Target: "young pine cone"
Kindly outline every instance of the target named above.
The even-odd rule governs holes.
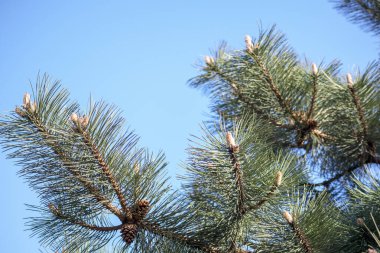
[[[136,203],[134,208],[133,215],[134,220],[139,222],[140,221],[146,216],[148,212],[150,207],[149,202],[150,201],[145,200],[141,200]]]
[[[130,244],[133,242],[137,234],[137,225],[135,224],[123,224],[123,225],[121,229],[121,236],[124,242],[129,245]]]

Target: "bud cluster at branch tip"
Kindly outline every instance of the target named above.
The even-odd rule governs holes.
[[[71,117],[70,118],[73,123],[78,127],[82,127],[80,128],[85,129],[88,125],[89,121],[89,117],[87,116],[79,117],[76,113],[72,113]]]
[[[87,127],[89,122],[89,117],[87,116],[85,116],[77,120],[80,122],[80,123],[82,127],[82,128],[86,128]]]
[[[29,93],[25,93],[23,97],[23,106],[24,108],[28,108],[30,105],[30,95]]]
[[[357,225],[361,226],[365,225],[364,219],[362,218],[357,218],[356,223],[357,221]]]
[[[30,112],[33,113],[36,111],[37,107],[37,106],[36,102],[34,102],[30,104]]]
[[[294,223],[293,222],[293,218],[289,212],[285,211],[283,214],[284,219],[290,224]]]
[[[136,162],[133,167],[133,171],[135,175],[138,175],[140,172],[140,166],[138,162]]]
[[[318,73],[318,69],[315,63],[313,63],[312,66],[312,72],[315,77]]]
[[[350,73],[347,73],[346,77],[349,89],[350,88],[354,87],[353,86],[353,81],[352,77]]]
[[[236,143],[235,140],[232,135],[231,132],[227,132],[226,134],[226,138],[227,144],[230,150],[234,153],[238,152],[239,151],[239,147]]]
[[[259,45],[257,44],[253,44],[252,39],[249,35],[246,35],[245,38],[246,49],[248,53],[252,54],[254,51],[254,50],[259,48]]]
[[[215,61],[213,57],[209,56],[205,56],[204,59],[204,60],[206,64],[206,65],[211,66],[213,66],[215,63]]]
[[[15,109],[15,111],[19,116],[24,117],[26,116],[25,110],[24,112],[20,107],[17,106]]]
[[[253,53],[254,47],[253,42],[252,44],[252,39],[249,35],[245,35],[245,39],[246,49],[248,53]]]
[[[57,207],[55,206],[54,206],[51,202],[48,206],[49,209],[52,213],[53,214],[56,216],[58,216],[60,213]]]
[[[73,123],[77,123],[78,121],[78,115],[76,113],[72,113],[71,118],[71,119]]]
[[[29,93],[25,93],[23,97],[23,105],[22,107],[28,111],[30,113],[35,113],[37,109],[37,103],[31,101],[31,98]],[[26,116],[25,112],[22,111],[21,108],[17,107],[15,111],[16,111],[17,114],[23,117]]]
[[[275,186],[278,187],[282,184],[283,173],[280,171],[279,170],[276,174],[275,181]]]

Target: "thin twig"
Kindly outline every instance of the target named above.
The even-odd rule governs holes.
[[[76,225],[92,230],[98,231],[102,231],[106,232],[109,231],[113,231],[121,229],[122,225],[122,224],[116,226],[106,227],[101,227],[94,225],[92,225],[80,220],[77,220],[65,215],[58,209],[54,207],[49,207],[54,215],[58,218],[61,219],[65,220],[75,225]]]
[[[336,181],[345,176],[352,174],[355,170],[360,168],[364,165],[368,163],[371,163],[380,164],[380,158],[374,157],[372,157],[371,160],[366,161],[363,165],[353,166],[347,169],[342,172],[337,174],[333,177],[329,179],[319,183],[309,183],[305,185],[308,186],[315,187],[319,186],[323,186],[327,188],[335,181]]]
[[[308,121],[310,119],[312,114],[313,114],[314,109],[317,95],[317,86],[318,76],[317,74],[313,74],[312,76],[313,82],[313,87],[312,94],[311,98],[310,105],[309,109],[307,113],[307,117]]]
[[[222,253],[222,251],[215,246],[208,245],[203,242],[199,240],[190,238],[178,233],[176,233],[170,230],[161,228],[157,225],[156,224],[152,224],[146,221],[143,221],[139,223],[138,224],[139,227],[152,233],[161,236],[174,240],[179,241],[179,242],[192,248],[200,250],[206,253]],[[236,249],[235,252],[244,253],[252,253],[252,252],[241,249]]]
[[[304,250],[305,253],[313,253],[313,250],[311,246],[310,242],[301,228],[297,225],[295,220],[290,213],[286,212],[284,212],[284,218],[295,234],[299,241],[299,242]]]
[[[289,224],[297,237],[299,240],[299,242],[302,246],[305,251],[305,253],[313,253],[313,250],[309,241],[304,233],[294,221],[293,223],[289,223]]]
[[[152,224],[146,221],[143,221],[138,224],[139,227],[148,231],[154,234],[178,241],[188,246],[196,249],[201,250],[207,253],[222,253],[215,247],[209,246],[198,240],[187,237],[181,234],[176,233],[167,229],[160,228],[158,225]]]
[[[366,139],[368,130],[367,122],[366,122],[364,114],[364,110],[361,104],[360,98],[359,97],[356,92],[355,87],[354,89],[353,85],[348,85],[349,90],[351,95],[353,99],[354,104],[356,109],[357,110],[363,133],[363,138]]]
[[[236,150],[234,150],[234,147],[229,147],[228,151],[229,151],[232,167],[233,165],[233,170],[235,178],[235,184],[238,195],[237,204],[237,210],[240,217],[246,213],[246,205],[245,207],[246,201],[246,196],[243,184],[243,177],[241,169],[241,165],[238,159]]]
[[[277,186],[273,185],[272,185],[269,192],[259,201],[254,205],[249,207],[247,210],[247,211],[256,210],[263,206],[271,197],[275,195],[276,191],[278,188]]]

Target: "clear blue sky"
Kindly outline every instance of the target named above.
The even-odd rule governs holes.
[[[34,81],[38,72],[48,72],[53,78],[62,80],[64,86],[70,90],[73,98],[77,100],[85,107],[90,94],[96,100],[103,99],[120,107],[130,126],[142,137],[141,144],[155,151],[164,150],[167,156],[169,174],[173,176],[172,183],[177,186],[175,175],[181,173],[180,162],[186,159],[185,151],[189,134],[199,133],[199,124],[207,119],[209,100],[198,91],[188,87],[187,80],[198,73],[196,64],[223,40],[227,41],[231,48],[243,48],[245,33],[253,37],[257,34],[260,21],[265,28],[275,24],[287,35],[290,43],[300,55],[318,63],[323,59],[327,61],[337,58],[344,62],[343,71],[352,71],[354,66],[364,67],[371,60],[377,59],[380,42],[338,14],[329,1],[294,0],[288,1],[262,0],[246,0],[224,1],[220,0],[164,1],[114,1],[0,0],[0,113],[5,113],[22,103],[23,93],[30,90],[29,80]],[[39,252],[40,247],[36,238],[29,238],[29,232],[25,231],[24,218],[33,214],[26,210],[24,203],[38,203],[35,195],[16,174],[19,168],[13,166],[13,161],[5,160],[5,155],[0,152],[0,225],[0,252]]]

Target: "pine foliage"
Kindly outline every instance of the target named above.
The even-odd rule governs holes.
[[[348,17],[352,22],[360,24],[363,28],[374,33],[376,35],[380,34],[380,0],[332,0],[335,4],[337,9],[343,13],[348,16]]]
[[[209,253],[297,252],[312,253],[344,252],[355,253],[379,249],[380,238],[379,228],[380,182],[375,170],[379,168],[380,116],[379,62],[373,62],[362,72],[343,75],[339,72],[340,62],[313,64],[300,61],[294,50],[287,44],[285,36],[274,27],[262,31],[256,39],[246,36],[246,49],[229,51],[222,45],[213,56],[207,56],[200,75],[189,81],[193,87],[202,88],[210,97],[215,118],[204,125],[202,136],[192,136],[188,150],[188,159],[182,163],[186,174],[179,176],[184,185],[176,191],[169,185],[165,170],[166,162],[163,154],[154,154],[138,145],[138,137],[131,130],[124,131],[124,121],[118,109],[103,102],[91,103],[86,111],[82,111],[77,103],[70,100],[68,91],[45,75],[38,79],[31,95],[26,92],[22,105],[0,119],[1,146],[21,169],[19,173],[40,198],[40,205],[28,207],[37,214],[27,222],[30,232],[39,238],[42,245],[54,251],[75,252],[100,252],[106,248],[112,248],[112,252]]]

